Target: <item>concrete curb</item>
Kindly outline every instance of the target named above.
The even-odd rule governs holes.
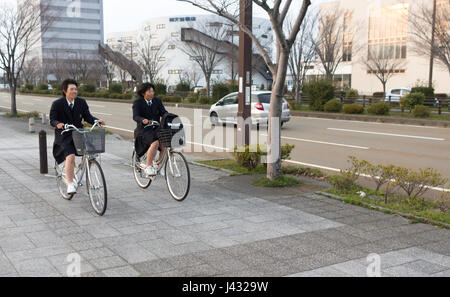
[[[450,229],[450,224],[443,222],[438,221],[411,214],[382,207],[374,205],[364,202],[360,202],[363,206],[367,207],[367,208],[383,212],[388,212],[386,213],[398,215],[408,219],[414,219],[421,222],[438,226]],[[336,195],[320,191],[314,193],[329,198],[342,201],[345,202],[343,197]]]
[[[216,170],[224,172],[230,175],[240,175],[239,173],[229,170],[222,168],[209,165],[204,164],[194,161],[189,161],[190,164],[206,168],[214,170]]]

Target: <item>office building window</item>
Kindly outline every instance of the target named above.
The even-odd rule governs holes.
[[[409,5],[405,3],[370,9],[369,24],[368,53],[368,59],[407,59],[407,53],[408,21]]]
[[[168,49],[172,50],[175,49],[175,45],[170,45],[169,44]]]
[[[165,24],[159,24],[155,27],[158,29],[165,29]]]
[[[168,74],[181,74],[182,72],[182,70],[168,70]]]

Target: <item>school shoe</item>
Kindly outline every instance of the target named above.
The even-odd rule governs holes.
[[[159,174],[164,177],[164,168],[162,165],[160,169],[159,166],[155,160],[153,163],[154,164],[153,166],[158,173],[158,169],[159,170]]]
[[[149,176],[154,176],[158,173],[157,172],[153,166],[149,166],[145,169],[145,173]]]
[[[68,183],[67,188],[67,192],[70,196],[71,195],[76,193],[76,188],[74,183],[72,182],[73,183]]]

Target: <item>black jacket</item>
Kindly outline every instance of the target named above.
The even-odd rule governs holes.
[[[153,120],[159,122],[160,122],[161,118],[164,114],[168,113],[162,103],[161,99],[154,97],[152,100],[152,104],[149,108],[145,99],[142,97],[134,101],[133,106],[133,119],[137,122],[137,126],[135,132],[137,136],[141,134],[144,126],[141,122],[145,119],[148,119],[149,121]]]
[[[64,146],[69,145],[72,141],[72,132],[67,132],[61,135],[62,130],[56,128],[59,123],[71,124],[79,128],[83,128],[82,120],[91,124],[93,124],[97,118],[92,116],[89,110],[89,108],[85,100],[77,97],[74,101],[73,111],[71,110],[65,97],[63,97],[53,102],[50,112],[50,124],[55,128],[55,136],[53,152],[55,158],[60,164],[64,158]]]

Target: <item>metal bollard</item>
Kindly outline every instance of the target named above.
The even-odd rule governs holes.
[[[36,131],[35,123],[35,119],[34,118],[30,118],[29,121],[29,132],[31,133],[35,133]]]
[[[47,150],[47,145],[46,132],[43,130],[42,129],[39,133],[39,143],[40,163],[40,173],[43,174],[48,174],[48,169]]]
[[[45,124],[43,125],[47,124],[47,118],[46,113],[42,113],[42,124]]]

